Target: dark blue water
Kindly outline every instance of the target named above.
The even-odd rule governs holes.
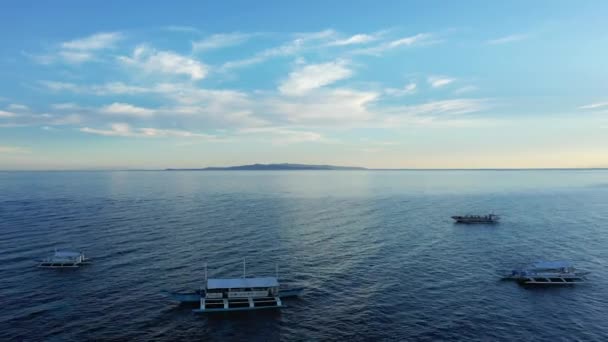
[[[260,340],[524,340],[605,341],[608,335],[608,171],[592,170],[584,171],[491,171],[315,172],[58,172],[0,173],[0,340],[173,339]],[[303,298],[289,301],[286,310],[212,315],[193,315],[190,307],[178,306],[161,295],[161,290],[188,290],[200,287],[204,274],[204,263],[208,261],[210,276],[240,276],[242,258],[247,257],[249,275],[273,275],[275,262],[280,265],[282,282],[307,287]],[[530,289],[499,280],[494,271],[540,259],[567,259],[592,272],[590,284],[566,288]],[[68,271],[37,269],[34,261],[51,253],[56,246],[83,249],[95,262],[89,267]],[[453,225],[450,214],[491,212],[502,214],[503,222],[495,226]]]

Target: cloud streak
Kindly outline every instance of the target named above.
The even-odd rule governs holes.
[[[453,78],[451,78],[443,76],[432,76],[428,77],[427,82],[432,88],[440,88],[448,85],[454,82],[456,80]]]
[[[513,34],[511,35],[510,35],[493,39],[487,41],[488,44],[494,45],[498,45],[517,42],[525,40],[531,37],[530,36],[529,34]]]
[[[168,129],[146,128],[138,128],[134,129],[129,125],[125,123],[115,123],[110,125],[110,129],[98,129],[86,127],[80,129],[81,132],[98,135],[107,136],[132,137],[145,138],[165,138],[169,137],[178,138],[196,138],[215,139],[215,136],[205,134],[189,132],[190,131]]]
[[[579,109],[596,109],[606,107],[608,107],[608,102],[596,102],[598,103],[594,103],[586,105],[579,107]]]
[[[289,95],[302,95],[307,93],[312,90],[334,83],[340,80],[352,77],[353,71],[347,68],[347,62],[342,60],[319,64],[306,65],[290,73],[287,79],[280,85],[279,90],[282,94]]]
[[[211,50],[224,48],[239,45],[245,42],[253,36],[253,34],[233,33],[226,33],[222,34],[216,34],[209,36],[204,39],[192,42],[192,50],[196,53]]]
[[[139,45],[133,52],[132,56],[121,56],[117,59],[126,66],[138,68],[148,74],[183,75],[187,76],[194,80],[201,80],[208,74],[208,66],[194,59],[176,53],[171,51],[158,51],[145,45]]]

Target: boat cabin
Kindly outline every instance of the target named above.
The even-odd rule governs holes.
[[[45,268],[75,268],[90,263],[88,259],[84,255],[84,253],[80,252],[62,250],[55,250],[54,254],[50,257],[46,258],[39,262],[38,267]]]
[[[221,279],[213,278],[208,280],[203,292],[204,294],[200,299],[200,308],[194,311],[198,313],[220,311],[233,311],[263,309],[279,308],[284,307],[279,295],[279,283],[276,277],[263,277],[261,278],[235,278]]]

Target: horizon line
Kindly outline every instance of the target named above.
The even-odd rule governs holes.
[[[588,170],[608,170],[608,167],[558,167],[520,168],[376,168],[354,167],[351,169],[308,169],[258,170],[254,169],[236,170],[217,169],[195,168],[139,168],[130,169],[120,168],[98,169],[16,169],[12,170],[10,169],[4,170],[0,169],[0,172],[165,172],[169,171],[173,172],[180,171],[204,171],[208,172],[219,171],[241,172],[262,171],[339,171],[533,171]]]

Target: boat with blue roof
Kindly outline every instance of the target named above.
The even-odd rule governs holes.
[[[591,272],[576,269],[571,262],[565,261],[539,261],[520,269],[516,269],[503,275],[502,280],[514,280],[523,285],[570,285],[588,282],[586,276]]]
[[[82,251],[60,250],[55,249],[54,254],[38,262],[38,268],[78,268],[82,266],[87,265],[91,263],[90,259],[86,257]]]
[[[207,268],[205,265],[205,284],[198,290],[189,293],[171,292],[165,292],[169,297],[181,303],[194,303],[198,304],[199,308],[192,311],[196,313],[206,313],[271,309],[278,309],[287,307],[283,300],[287,298],[300,296],[303,293],[304,289],[300,287],[288,287],[279,283],[278,276],[278,269],[276,277],[247,277],[245,262],[243,262],[243,276],[240,278],[207,278]]]

